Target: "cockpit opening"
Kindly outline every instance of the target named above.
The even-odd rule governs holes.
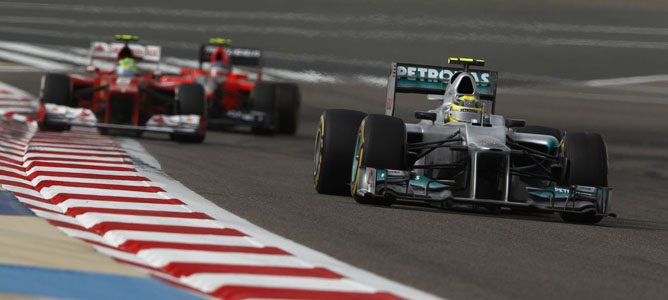
[[[470,94],[468,95],[474,94],[474,85],[472,80],[470,76],[466,76],[461,79],[459,84],[457,87],[457,93],[460,94]]]

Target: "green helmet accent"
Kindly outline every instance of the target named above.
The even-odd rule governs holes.
[[[139,72],[134,59],[127,57],[129,58],[124,58],[118,61],[117,72],[118,75],[135,75]]]

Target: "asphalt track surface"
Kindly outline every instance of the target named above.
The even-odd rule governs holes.
[[[312,159],[313,135],[319,113],[326,108],[349,108],[382,114],[385,88],[352,83],[328,84],[301,83],[303,102],[300,128],[296,136],[255,136],[242,129],[232,132],[209,132],[203,145],[176,144],[159,135],[147,135],[141,142],[169,175],[222,207],[276,233],[369,271],[450,299],[632,299],[637,298],[664,299],[668,293],[668,203],[665,190],[668,180],[668,81],[594,87],[583,80],[668,73],[668,22],[665,18],[668,8],[656,1],[643,1],[633,6],[596,1],[586,5],[570,1],[536,2],[469,1],[451,4],[416,1],[319,2],[307,1],[274,1],[227,3],[205,1],[192,4],[161,3],[160,13],[127,14],[53,10],[5,5],[0,22],[0,39],[86,47],[92,37],[102,38],[121,30],[101,21],[151,22],[156,23],[216,25],[215,29],[168,30],[147,26],[124,30],[166,44],[170,55],[189,57],[195,51],[185,48],[229,28],[231,38],[240,44],[267,49],[267,66],[301,70],[313,70],[352,77],[356,74],[385,75],[390,60],[438,64],[452,54],[487,58],[491,69],[502,71],[497,112],[533,123],[573,130],[585,130],[603,133],[609,147],[610,185],[614,188],[613,205],[620,218],[608,218],[595,226],[567,224],[554,215],[441,210],[418,206],[398,205],[388,208],[356,204],[351,198],[319,195],[312,188]],[[4,73],[0,80],[37,93],[39,73]],[[429,103],[413,98],[399,99],[399,108],[406,117],[414,109],[428,107]],[[84,28],[53,24],[44,18],[73,19],[92,23]],[[116,1],[114,6],[129,9],[152,4]],[[185,12],[174,14],[181,8],[214,12],[210,17]],[[85,7],[109,5],[104,2],[80,1]],[[227,10],[237,13],[214,15]]]

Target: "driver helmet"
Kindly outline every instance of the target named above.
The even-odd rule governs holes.
[[[222,77],[226,76],[229,72],[229,66],[223,62],[221,61],[217,61],[213,63],[212,62],[210,69],[210,76],[213,77]]]
[[[116,70],[116,74],[122,76],[135,76],[139,73],[134,59],[133,58],[125,57],[127,58],[120,59],[118,62]]]
[[[474,119],[478,119],[482,110],[480,100],[474,95],[458,95],[453,102],[450,107],[448,115],[448,122],[470,122]]]

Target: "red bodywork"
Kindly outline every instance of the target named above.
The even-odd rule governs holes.
[[[96,116],[99,123],[141,126],[152,116],[158,114],[165,114],[170,115],[174,113],[174,95],[177,84],[166,82],[161,82],[153,71],[138,74],[134,76],[120,76],[116,74],[115,68],[109,71],[102,71],[90,64],[86,69],[89,73],[84,75],[76,74],[70,74],[73,88],[74,102],[71,106],[90,109]],[[131,49],[127,43],[118,52],[114,65],[117,65],[118,61],[125,58],[141,59],[135,58]]]
[[[219,117],[225,112],[233,110],[241,110],[246,108],[248,99],[256,83],[261,80],[261,73],[258,73],[256,80],[250,80],[248,74],[244,73],[234,73],[229,69],[230,61],[222,47],[219,47],[211,56],[211,64],[220,63],[227,65],[229,71],[221,73],[210,70],[183,68],[181,70],[181,76],[162,76],[159,83],[166,84],[199,83],[204,87],[209,106],[208,109],[210,117]]]
[[[75,106],[89,109],[95,113],[99,122],[140,126],[154,114],[172,114],[173,102],[165,99],[156,99],[155,95],[149,95],[152,92],[172,99],[176,85],[172,83],[164,83],[154,79],[153,72],[139,75],[135,77],[117,76],[113,70],[107,72],[96,70],[91,74],[84,75],[74,74],[69,75],[72,81],[74,93],[87,89],[96,89],[93,93],[89,93],[76,98]]]

